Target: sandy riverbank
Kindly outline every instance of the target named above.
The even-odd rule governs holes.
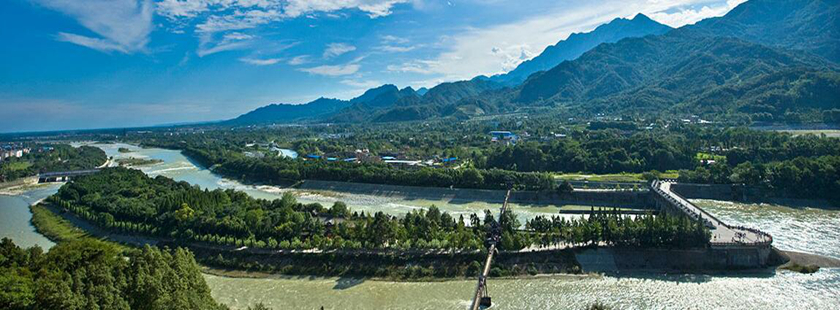
[[[36,187],[43,186],[48,186],[45,184],[38,184],[38,177],[28,177],[19,180],[8,182],[4,182],[0,183],[0,195],[7,195],[11,196],[15,195],[19,195]]]
[[[790,260],[779,268],[781,268],[792,265],[808,266],[811,265],[817,266],[821,268],[840,268],[840,259],[813,254],[790,251],[785,251],[779,250],[780,254]]]

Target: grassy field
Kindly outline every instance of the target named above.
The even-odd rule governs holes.
[[[37,204],[30,207],[32,212],[32,223],[38,232],[55,242],[60,242],[80,240],[87,238],[93,238],[83,230],[76,227],[70,222],[53,212],[42,204]]]
[[[702,160],[714,160],[717,162],[725,162],[726,160],[726,156],[722,155],[718,155],[706,153],[698,152],[695,157],[695,159],[699,161]]]
[[[12,161],[14,162],[10,162],[5,165],[8,170],[11,171],[15,171],[24,170],[30,167],[32,164],[26,161]]]
[[[555,178],[560,180],[579,181],[589,181],[612,182],[640,182],[647,181],[643,178],[642,173],[631,173],[609,174],[592,174],[572,173],[556,174]],[[660,178],[676,178],[679,176],[677,171],[670,170],[660,174]]]
[[[42,203],[30,206],[33,215],[31,220],[33,225],[37,231],[52,241],[58,243],[72,241],[76,241],[88,239],[106,242],[115,246],[122,250],[126,250],[131,248],[118,243],[105,240],[92,236],[85,231],[77,227],[67,220],[60,216],[54,213]]]

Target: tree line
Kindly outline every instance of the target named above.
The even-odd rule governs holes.
[[[204,190],[184,182],[177,182],[162,176],[151,178],[140,171],[122,168],[107,168],[96,174],[78,178],[62,187],[49,201],[106,229],[175,239],[224,245],[285,249],[381,249],[385,248],[408,249],[449,249],[476,250],[482,247],[486,225],[493,221],[493,217],[481,219],[476,215],[455,218],[433,206],[427,210],[412,211],[399,218],[380,212],[374,214],[351,212],[343,202],[337,202],[328,209],[319,204],[301,204],[289,193],[273,201],[252,198],[243,192],[232,190]],[[523,247],[528,244],[521,242],[515,246]]]
[[[771,191],[776,191],[783,195],[799,198],[824,198],[840,205],[840,156],[822,156],[818,157],[797,157],[791,160],[779,161],[764,163],[743,162],[734,167],[723,164],[717,164],[706,167],[698,167],[693,170],[681,170],[679,174],[679,181],[690,183],[734,184],[742,184],[764,188]]]
[[[6,237],[0,243],[0,296],[0,308],[14,310],[43,309],[150,309],[228,309],[213,300],[208,287],[192,254],[187,250],[179,248],[173,250],[148,247],[123,252],[111,245],[102,242],[89,240],[60,243],[46,253],[38,246],[23,250]]]
[[[414,210],[398,217],[379,212],[374,213],[352,212],[343,202],[337,202],[328,209],[317,203],[309,204],[299,203],[289,192],[272,201],[252,198],[242,191],[216,189],[212,191],[161,176],[150,178],[141,171],[122,168],[107,168],[96,174],[78,178],[63,186],[50,200],[54,204],[106,229],[191,242],[200,242],[228,246],[279,249],[338,249],[345,250],[370,249],[424,250],[428,249],[479,250],[484,248],[488,230],[497,222],[491,212],[455,217],[432,206],[428,209]],[[502,230],[501,250],[518,250],[532,245],[547,233],[530,221],[525,231],[514,213],[508,211],[497,220]],[[674,221],[665,215],[661,215],[653,222],[634,220],[634,227],[661,224],[658,219]],[[591,219],[604,220],[606,226],[612,217],[593,215]],[[571,237],[563,240],[577,240]]]
[[[534,242],[542,247],[556,245],[563,243],[577,245],[604,245],[627,246],[646,248],[683,248],[704,247],[709,243],[711,235],[710,231],[698,221],[693,221],[684,216],[672,216],[665,214],[654,215],[648,214],[635,216],[621,215],[616,211],[596,211],[592,209],[588,217],[569,220],[559,216],[538,216],[526,223],[526,228],[539,234]]]
[[[279,157],[249,158],[237,152],[228,151],[220,148],[186,148],[184,154],[209,167],[214,167],[214,171],[225,176],[243,180],[273,184],[307,179],[349,182],[414,186],[448,187],[488,189],[506,189],[506,182],[511,181],[524,190],[553,190],[555,185],[550,175],[543,173],[527,173],[498,169],[477,169],[469,167],[462,169],[422,167],[406,168],[396,167],[383,163],[364,163],[330,162],[323,160],[308,160]]]

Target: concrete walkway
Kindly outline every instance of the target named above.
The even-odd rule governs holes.
[[[717,245],[736,244],[768,244],[772,242],[772,238],[767,234],[754,229],[739,227],[728,225],[671,190],[671,186],[675,182],[667,181],[655,181],[653,184],[657,193],[661,195],[665,195],[671,202],[677,204],[679,209],[684,211],[691,217],[696,219],[698,214],[710,229],[712,234],[711,242],[713,246]]]

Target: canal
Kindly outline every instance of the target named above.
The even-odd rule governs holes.
[[[497,309],[580,309],[597,301],[617,309],[702,309],[719,308],[752,309],[780,308],[823,309],[840,307],[840,269],[823,269],[813,275],[806,275],[784,271],[760,275],[670,275],[638,274],[615,276],[550,276],[521,279],[492,279],[488,284]],[[278,277],[251,279],[205,275],[215,299],[236,309],[243,309],[260,301],[275,309],[365,309],[466,309],[475,284],[472,279],[436,282],[395,282],[338,278]],[[117,158],[132,157],[162,159],[162,163],[139,168],[151,176],[162,175],[208,188],[232,188],[244,191],[257,198],[273,199],[290,190],[302,202],[318,202],[327,206],[337,200],[345,201],[353,210],[382,211],[396,215],[434,204],[452,214],[468,214],[499,206],[485,203],[453,203],[446,201],[427,201],[331,192],[310,192],[266,186],[253,186],[222,178],[195,164],[175,150],[145,149],[122,144],[96,144],[110,156]],[[840,258],[840,211],[711,201],[697,201],[700,205],[726,222],[758,227],[774,235],[776,247]],[[54,244],[35,232],[29,222],[31,216],[28,205],[55,192],[59,185],[53,184],[23,189],[0,196],[0,237],[9,237],[22,246],[39,245],[48,249]],[[523,220],[540,214],[556,214],[557,207],[533,207],[513,205],[513,209]],[[120,154],[119,147],[128,147],[133,152]]]

